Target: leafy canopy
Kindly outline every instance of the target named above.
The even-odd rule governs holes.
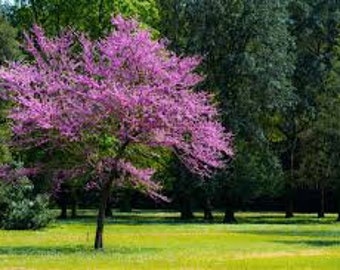
[[[0,70],[1,87],[7,90],[7,98],[16,104],[8,116],[13,122],[13,130],[18,144],[24,147],[43,146],[64,149],[76,149],[78,155],[82,156],[84,170],[90,169],[103,179],[121,173],[130,175],[135,186],[145,185],[153,196],[159,186],[150,180],[154,170],[142,168],[133,164],[133,158],[129,157],[133,152],[142,157],[136,149],[147,149],[142,155],[151,157],[161,148],[168,148],[174,151],[190,170],[202,176],[209,176],[215,167],[223,167],[223,157],[232,155],[231,137],[217,120],[218,116],[217,110],[209,102],[210,98],[206,93],[192,91],[193,87],[202,80],[201,76],[193,72],[199,63],[199,59],[195,57],[182,58],[168,51],[163,41],[152,41],[150,32],[140,29],[137,21],[124,19],[118,16],[111,21],[118,29],[99,41],[92,41],[85,36],[68,32],[51,39],[47,38],[41,28],[34,26],[34,37],[27,37],[26,49],[36,60],[32,63],[13,63],[9,66]]]

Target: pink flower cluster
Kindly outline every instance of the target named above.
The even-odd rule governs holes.
[[[7,67],[0,69],[0,87],[6,89],[7,97],[16,104],[9,116],[13,121],[13,130],[21,144],[37,145],[47,142],[60,146],[76,141],[83,141],[87,134],[108,134],[123,143],[147,145],[149,147],[165,147],[173,149],[187,167],[193,172],[203,176],[210,176],[214,169],[224,165],[223,157],[232,156],[231,136],[218,121],[218,111],[211,104],[209,94],[193,91],[193,87],[203,80],[195,71],[201,59],[195,57],[180,57],[166,49],[165,42],[152,39],[148,31],[140,29],[138,23],[133,20],[126,20],[119,16],[111,20],[117,29],[100,41],[91,41],[84,35],[79,35],[69,31],[58,37],[50,39],[46,37],[41,28],[37,27],[33,29],[34,37],[27,37],[27,50],[35,59],[34,63],[14,63]],[[150,181],[153,171],[148,169],[144,170],[137,169],[131,162],[121,159],[118,166],[153,190],[159,187]]]

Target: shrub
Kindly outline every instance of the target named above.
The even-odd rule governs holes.
[[[33,190],[33,185],[28,178],[24,178],[11,183],[3,184],[0,193],[0,226],[5,229],[10,230],[14,230],[37,229],[45,227],[52,221],[52,216],[48,208],[48,197],[45,195],[34,195]]]

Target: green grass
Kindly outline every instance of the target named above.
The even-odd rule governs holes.
[[[105,229],[105,252],[93,252],[92,245],[95,228],[94,218],[90,212],[84,212],[87,216],[79,219],[67,221],[59,221],[46,229],[38,231],[6,231],[0,230],[0,269],[139,269],[274,269],[340,269],[340,225],[334,222],[335,216],[331,215],[321,220],[314,217],[316,215],[301,215],[289,220],[284,219],[281,214],[238,213],[240,223],[235,225],[211,224],[206,224],[199,218],[188,224],[181,223],[174,213],[148,212],[116,215],[116,219],[108,220]]]

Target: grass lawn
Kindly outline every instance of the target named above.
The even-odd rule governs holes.
[[[108,220],[105,229],[105,252],[95,252],[92,248],[95,226],[94,217],[88,216],[74,220],[66,221],[58,221],[46,229],[38,231],[6,231],[0,230],[0,269],[83,269],[238,269],[340,269],[340,224],[334,223],[335,215],[330,215],[321,221],[312,215],[299,215],[288,221],[284,219],[282,214],[238,213],[240,223],[236,225],[206,224],[199,219],[187,224],[180,223],[176,213],[146,212],[135,212],[131,214],[118,214],[115,219]],[[92,214],[85,211],[83,214]]]

